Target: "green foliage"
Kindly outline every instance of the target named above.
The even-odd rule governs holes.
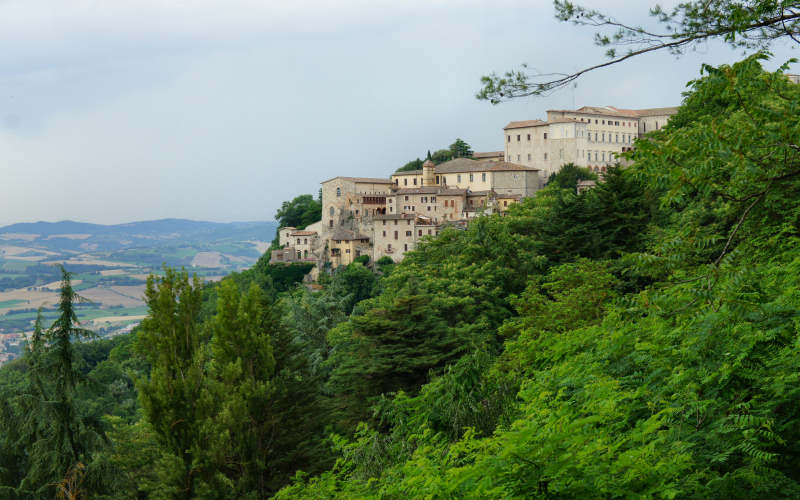
[[[53,496],[75,471],[81,471],[71,486],[76,493],[83,494],[87,488],[83,481],[86,464],[92,460],[92,454],[100,445],[102,430],[98,423],[84,414],[76,401],[77,392],[88,382],[79,368],[80,359],[75,350],[73,342],[93,337],[93,333],[79,327],[74,305],[80,300],[72,287],[70,274],[61,266],[62,279],[57,319],[49,329],[43,330],[40,313],[20,367],[21,371],[14,384],[4,387],[0,416],[0,425],[4,437],[0,454],[0,464],[7,464],[12,460],[16,462],[12,467],[4,467],[1,489],[7,497]]]
[[[639,144],[628,170],[611,169],[595,190],[580,195],[551,186],[508,212],[500,233],[493,233],[493,217],[472,225],[467,232],[450,232],[410,253],[387,280],[384,294],[366,303],[376,308],[354,317],[330,333],[334,348],[356,346],[351,352],[362,366],[362,376],[383,385],[370,424],[356,427],[351,439],[335,438],[341,459],[331,470],[316,477],[301,476],[277,498],[383,497],[388,498],[793,498],[800,495],[800,455],[796,445],[800,432],[797,343],[800,330],[800,213],[795,197],[800,188],[797,109],[800,89],[779,74],[764,73],[755,57],[729,67],[704,68],[674,122]],[[499,357],[484,349],[474,350],[420,381],[390,379],[379,372],[385,333],[418,324],[434,332],[443,328],[429,323],[437,312],[425,311],[406,325],[398,318],[411,318],[413,310],[392,316],[389,299],[409,298],[405,289],[424,290],[445,274],[451,284],[465,280],[452,268],[466,267],[470,255],[484,255],[484,262],[504,262],[506,244],[496,249],[469,243],[472,230],[488,243],[503,233],[516,242],[518,259],[537,264],[505,276],[499,268],[488,272],[505,285],[497,297],[515,310],[485,324],[505,340]],[[454,287],[438,296],[472,297]],[[370,396],[371,383],[361,383],[361,398]],[[470,317],[468,304],[462,305],[461,317]]]
[[[171,472],[171,488],[177,498],[193,498],[199,473],[197,456],[204,447],[200,431],[209,410],[205,394],[203,367],[206,355],[203,348],[204,335],[198,325],[201,302],[201,288],[196,276],[190,281],[188,273],[167,268],[163,277],[149,276],[145,296],[150,315],[142,321],[137,341],[137,351],[151,366],[149,377],[137,380],[137,386],[144,415],[153,428],[159,444],[168,455],[170,466],[167,471]]]
[[[579,167],[571,163],[561,166],[560,170],[551,174],[548,180],[548,185],[564,189],[576,191],[579,181],[586,180],[597,180],[597,175],[585,167]]]
[[[315,200],[311,194],[305,194],[296,197],[290,201],[284,201],[274,217],[279,223],[279,227],[294,227],[298,229],[303,229],[309,225],[321,220],[321,197]]]
[[[410,161],[395,171],[399,172],[410,171],[421,170],[424,162],[418,158],[417,159]]]
[[[473,154],[471,147],[466,142],[459,138],[457,138],[449,147],[451,154],[452,158],[471,158]]]
[[[428,150],[426,159],[431,161],[435,164],[439,164],[457,158],[472,158],[473,152],[469,144],[458,137],[447,149],[440,149],[432,153]],[[424,162],[418,158],[409,162],[397,169],[397,172],[421,170]]]

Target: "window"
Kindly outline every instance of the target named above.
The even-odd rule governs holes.
[[[605,152],[600,153],[602,154],[602,161],[605,161]]]
[[[334,224],[334,222],[335,221],[331,220],[329,222],[329,227],[331,227],[332,228]]]
[[[563,149],[560,149],[559,152],[559,159],[563,159]]]
[[[511,137],[509,134],[507,137],[507,142],[511,143],[509,142],[511,142]]]
[[[596,131],[595,134],[594,141],[597,142],[598,140],[598,134]]]
[[[508,205],[508,201],[506,200],[504,200],[504,207],[507,207]]]
[[[549,135],[545,132],[543,135],[543,138],[546,139],[547,139],[547,135]]]
[[[530,152],[527,156],[528,161],[531,161],[531,155]]]
[[[394,223],[395,226],[396,224],[397,226],[398,222],[395,218]]]
[[[436,184],[439,184],[440,183],[439,176],[436,176]]]
[[[471,173],[470,172],[469,177],[470,182],[471,182],[475,179],[473,179],[473,174]]]
[[[422,231],[420,228],[418,231],[418,236],[422,237],[420,236],[422,236]]]
[[[406,185],[407,187],[408,183],[408,179],[406,179],[408,178],[404,179],[404,185]]]
[[[394,231],[394,239],[397,240],[398,240],[398,231]]]
[[[459,173],[457,176],[457,183],[460,183],[461,181],[461,176]]]
[[[587,151],[587,160],[590,161],[591,161],[591,151]]]
[[[382,236],[385,237],[386,237],[386,231],[384,231],[386,230],[382,231]]]
[[[615,142],[619,142],[619,134],[615,134]]]
[[[336,192],[336,196],[339,197],[341,196],[341,188],[339,187],[337,187]]]
[[[431,211],[431,207],[429,206],[427,206],[427,211]]]
[[[409,200],[409,196],[407,195],[403,198],[405,198],[405,201],[408,201]]]
[[[348,247],[346,250],[345,248],[345,253],[348,254],[350,253],[350,249]]]
[[[407,225],[410,225],[411,224],[411,220],[409,220],[411,219],[407,220]]]
[[[547,160],[548,159],[548,155],[545,151],[544,156],[544,160]]]
[[[430,235],[432,234],[432,230],[430,229],[428,229],[427,234]]]
[[[531,139],[531,134],[527,134],[527,140],[530,141]]]
[[[431,197],[430,201],[432,202],[436,202],[436,197],[434,196],[435,197]]]
[[[408,245],[406,244],[404,244],[404,251],[408,251]]]
[[[407,237],[411,237],[412,235],[412,231],[406,231],[406,235]]]
[[[417,185],[417,178],[414,178],[413,180],[413,184],[416,185]]]
[[[601,138],[602,138],[602,142],[605,142],[605,133],[602,133]]]
[[[517,157],[517,161],[520,161],[520,156],[518,153]]]

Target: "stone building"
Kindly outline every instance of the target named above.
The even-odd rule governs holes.
[[[278,230],[278,241],[280,248],[271,252],[270,263],[315,263],[321,258],[320,247],[320,236],[319,231],[321,227],[321,221],[308,226],[304,230],[299,230],[294,227],[285,227]]]
[[[542,175],[541,182],[546,182],[550,175],[558,171],[563,164],[571,163],[601,173],[610,164],[615,162],[618,155],[632,148],[635,140],[648,132],[662,128],[677,111],[677,107],[633,110],[611,107],[595,107],[588,106],[573,110],[547,110],[547,121],[535,120],[509,122],[504,129],[505,161],[539,169]]]
[[[334,269],[340,266],[346,266],[352,263],[356,257],[363,255],[368,255],[372,259],[372,247],[369,236],[363,235],[356,232],[344,229],[336,229],[327,241],[327,249],[329,253],[329,262]]]
[[[422,170],[396,172],[391,176],[391,180],[395,187],[399,189],[434,186],[463,189],[474,191],[494,191],[498,193],[519,195],[523,197],[532,196],[540,186],[538,168],[502,161],[476,160],[465,158],[459,158],[436,165],[429,161],[424,162]]]

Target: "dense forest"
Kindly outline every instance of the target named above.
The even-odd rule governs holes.
[[[730,66],[708,67],[688,88],[678,114],[663,128],[638,141],[624,168],[611,168],[592,190],[576,195],[575,180],[590,174],[569,168],[504,216],[488,215],[474,219],[466,230],[448,229],[407,254],[402,263],[355,263],[323,279],[316,293],[298,284],[308,268],[269,266],[266,254],[255,267],[208,286],[175,269],[147,281],[149,315],[131,335],[89,343],[75,316],[75,297],[65,272],[59,319],[49,329],[39,324],[23,358],[0,370],[0,495],[4,498],[406,498],[800,498],[800,202],[800,89],[780,72],[764,72],[761,54]]]

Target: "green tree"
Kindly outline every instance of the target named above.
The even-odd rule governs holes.
[[[308,194],[304,194],[296,197],[290,201],[284,201],[278,210],[275,217],[279,223],[279,227],[295,227],[299,229],[303,229],[307,226],[321,220],[321,199],[314,199],[312,195]]]
[[[431,156],[431,160],[434,164],[438,164],[446,162],[453,159],[453,153],[448,149],[441,149],[434,152]]]
[[[160,445],[168,455],[161,464],[173,498],[194,498],[198,480],[203,476],[202,463],[197,459],[206,445],[201,442],[201,428],[209,412],[204,372],[205,355],[203,334],[198,326],[202,297],[200,284],[196,276],[191,281],[187,272],[165,268],[165,275],[161,277],[151,275],[147,281],[145,298],[150,314],[142,321],[137,341],[137,351],[152,366],[148,378],[137,380],[137,387],[144,415],[155,433]]]
[[[548,180],[548,185],[552,186],[556,186],[562,189],[576,190],[579,181],[586,180],[597,180],[597,175],[587,168],[577,166],[571,163],[562,166],[559,171],[551,174]]]
[[[473,154],[471,147],[466,142],[459,138],[458,138],[449,146],[449,150],[451,153],[451,158],[471,158]]]
[[[0,417],[4,434],[18,437],[10,444],[19,451],[24,465],[19,470],[19,484],[5,485],[7,492],[13,491],[20,496],[28,495],[45,496],[55,494],[56,489],[69,483],[72,491],[80,496],[87,491],[83,482],[86,465],[92,461],[92,452],[99,448],[102,431],[99,425],[83,415],[76,400],[77,390],[87,381],[79,369],[80,359],[76,354],[73,342],[94,337],[93,332],[79,327],[75,304],[80,300],[71,285],[71,275],[61,266],[62,279],[58,309],[59,315],[51,327],[44,332],[41,323],[41,312],[36,321],[33,334],[25,352],[26,380],[20,391],[9,398]]]
[[[397,172],[410,171],[421,170],[422,168],[423,161],[418,158],[407,163],[401,167],[397,169]]]

